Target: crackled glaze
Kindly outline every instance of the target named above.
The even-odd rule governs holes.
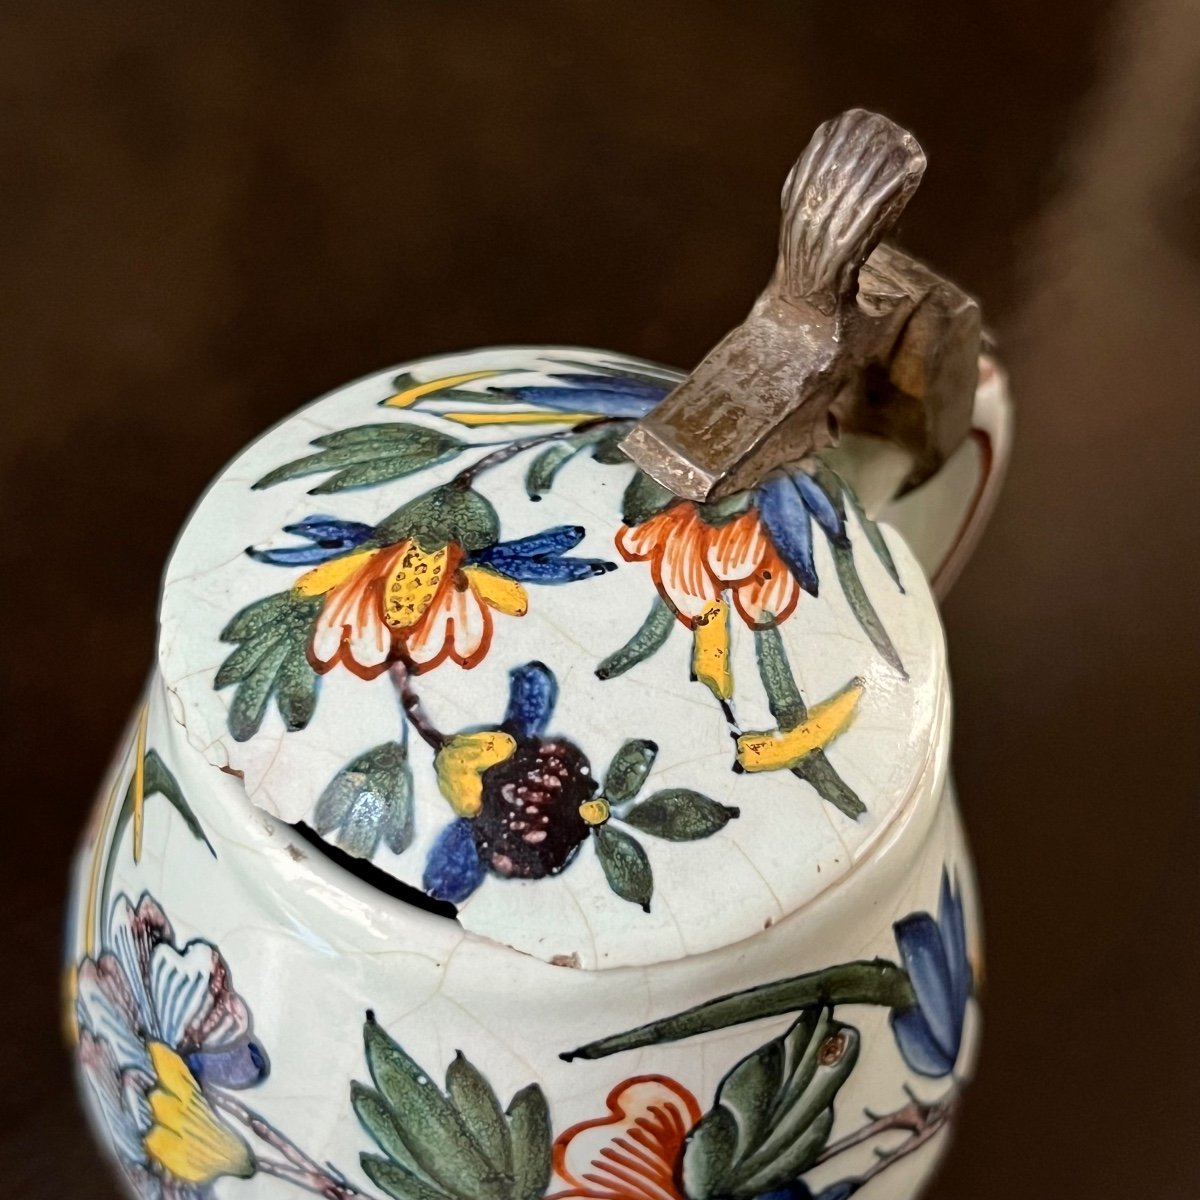
[[[679,505],[648,488],[613,449],[613,438],[676,377],[662,368],[600,352],[526,347],[443,357],[371,376],[312,404],[249,448],[218,479],[189,522],[166,573],[158,668],[100,799],[76,866],[63,1012],[92,1121],[132,1195],[160,1200],[310,1194],[422,1200],[695,1200],[913,1195],[934,1165],[974,1057],[980,960],[974,884],[946,774],[949,698],[940,625],[925,577],[962,557],[962,511],[979,523],[1008,434],[1002,379],[986,362],[977,399],[977,435],[926,495],[950,520],[908,496],[873,525],[837,473],[857,470],[849,459],[810,464],[716,510]],[[356,854],[458,917],[421,910],[335,863],[324,846]]]
[[[570,956],[587,968],[661,961],[733,943],[802,906],[850,870],[900,810],[928,788],[929,758],[944,753],[944,650],[938,617],[920,568],[897,537],[868,523],[831,474],[772,480],[731,515],[670,502],[611,452],[612,442],[675,378],[638,361],[577,350],[511,349],[436,359],[370,377],[318,401],[250,447],[219,478],[191,519],[168,568],[162,610],[161,670],[191,744],[212,764],[241,773],[251,802],[286,821],[303,821],[338,839],[343,830],[317,810],[338,773],[375,748],[392,745],[407,758],[406,826],[357,849],[399,880],[457,902],[463,926],[548,960]],[[454,867],[470,839],[452,823],[477,817],[447,783],[454,758],[482,768],[513,747],[502,728],[515,673],[543,664],[557,696],[551,710],[527,721],[598,782],[627,742],[656,746],[645,795],[695,792],[736,817],[702,840],[666,841],[619,824],[619,811],[566,862],[530,880]],[[758,663],[764,653],[792,675],[807,712],[784,734]],[[270,698],[242,705],[243,661],[282,654],[281,684]],[[606,874],[605,846],[626,857],[644,855],[649,878],[613,888]],[[258,638],[237,638],[264,602],[290,606]],[[380,457],[342,466],[360,451],[346,438],[377,425]],[[423,440],[421,455],[388,472],[392,436]],[[457,508],[444,529],[418,506],[447,493]],[[298,630],[286,651],[261,641],[286,627]],[[638,631],[655,622],[650,653],[637,657]],[[346,469],[375,477],[342,489]],[[462,731],[503,741],[473,748]],[[483,850],[511,862],[508,844]],[[288,671],[304,680],[289,693]]]

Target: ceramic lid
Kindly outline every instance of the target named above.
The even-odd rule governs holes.
[[[654,962],[710,950],[750,936],[809,902],[853,868],[904,811],[932,789],[945,758],[946,687],[941,623],[919,566],[894,530],[868,522],[839,478],[820,462],[774,475],[751,492],[706,505],[678,499],[632,468],[616,441],[682,377],[671,370],[607,352],[541,347],[492,349],[435,358],[370,376],[312,403],[253,443],[216,480],[191,517],[168,566],[161,612],[160,670],[190,744],[214,767],[240,774],[251,802],[455,908],[463,927],[545,960],[591,968]]]

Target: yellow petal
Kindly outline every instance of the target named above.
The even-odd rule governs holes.
[[[384,604],[384,619],[393,628],[408,628],[417,623],[424,615],[446,581],[449,547],[443,546],[431,551],[425,551],[414,542],[407,544],[402,555],[398,558],[385,585]]]
[[[423,397],[475,380],[499,374],[496,370],[481,370],[448,376],[414,386],[392,396],[382,403],[386,406],[405,408],[410,407]]]
[[[857,705],[864,691],[864,682],[856,677],[831,697],[812,707],[805,721],[789,731],[745,732],[737,740],[737,761],[747,773],[792,768],[814,750],[824,748],[846,729],[854,717]]]
[[[216,1116],[183,1059],[165,1044],[154,1042],[148,1046],[157,1084],[148,1097],[154,1123],[142,1142],[149,1157],[171,1176],[187,1184],[204,1185],[223,1175],[247,1178],[255,1173],[254,1161],[246,1142]]]
[[[440,790],[458,816],[476,817],[482,806],[482,773],[491,767],[509,758],[515,750],[517,742],[509,735],[499,731],[483,731],[452,736],[437,754],[435,768]]]
[[[487,411],[447,411],[442,414],[445,418],[469,427],[477,427],[497,425],[557,424],[573,425],[596,418],[597,413],[581,412],[563,412],[544,409],[534,410]]]
[[[718,699],[727,700],[733,695],[733,684],[730,660],[729,607],[724,600],[715,600],[708,603],[696,619],[694,629],[692,672],[696,679],[706,685]]]
[[[305,596],[317,596],[325,593],[346,580],[374,556],[378,553],[378,549],[359,550],[349,555],[331,560],[312,569],[300,577],[293,586],[294,590]]]
[[[475,566],[466,568],[465,572],[480,599],[492,607],[509,615],[522,616],[526,613],[528,606],[527,596],[524,588],[520,583],[494,571]]]

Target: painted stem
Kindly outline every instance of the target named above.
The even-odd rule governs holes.
[[[404,664],[400,663],[391,668],[390,676],[406,718],[411,726],[436,753],[442,749],[448,739],[434,724],[427,714],[419,697],[412,687],[411,679]]]
[[[949,1123],[957,1106],[957,1097],[947,1101],[929,1105],[914,1099],[908,1105],[894,1113],[878,1118],[860,1132],[828,1147],[816,1162],[827,1161],[831,1156],[879,1134],[899,1129],[909,1131],[909,1137],[892,1151],[876,1150],[877,1160],[865,1173],[843,1181],[853,1185],[855,1192],[888,1168],[914,1152],[930,1140]]]
[[[857,1131],[835,1142],[828,1144],[816,1160],[815,1166],[826,1162],[838,1155],[880,1135],[897,1130],[904,1130],[915,1137],[920,1136],[925,1140],[944,1125],[952,1114],[956,1100],[952,1097],[948,1100],[927,1104],[914,1098],[906,1105],[891,1113],[876,1117]]]
[[[453,483],[462,486],[470,485],[480,473],[502,464],[529,449],[565,439],[600,426],[617,422],[622,418],[599,417],[550,433],[517,440],[504,444],[461,471],[454,477]]]
[[[885,959],[857,961],[767,984],[709,1001],[674,1015],[590,1043],[560,1055],[565,1061],[599,1058],[637,1048],[674,1041],[765,1018],[789,1014],[811,1006],[832,1006],[840,1004],[871,1004],[902,1010],[914,1007],[916,1000],[909,977],[903,969]]]
[[[274,1163],[268,1160],[257,1161],[257,1169],[294,1183],[329,1200],[349,1200],[366,1195],[346,1181],[337,1178],[301,1150],[285,1136],[262,1117],[246,1106],[223,1092],[215,1090],[205,1093],[215,1106],[246,1125],[256,1136],[283,1156],[287,1164]]]
[[[284,1164],[258,1158],[256,1165],[259,1173],[272,1176],[329,1200],[348,1200],[366,1195],[348,1183],[340,1182],[325,1174],[290,1167]]]

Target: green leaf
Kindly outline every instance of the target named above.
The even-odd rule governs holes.
[[[496,1170],[506,1176],[512,1175],[512,1148],[510,1132],[498,1099],[485,1078],[459,1050],[447,1071],[446,1086],[448,1094],[478,1146]]]
[[[620,898],[639,905],[644,911],[649,912],[653,891],[652,871],[644,849],[634,838],[616,829],[610,824],[603,824],[596,829],[598,856],[609,886]]]
[[[767,695],[770,711],[780,730],[786,732],[800,725],[807,717],[807,710],[797,686],[777,626],[755,631],[755,649],[760,677]]]
[[[894,559],[879,526],[867,516],[854,490],[834,471],[818,460],[813,469],[814,477],[827,495],[845,524],[847,501],[854,512],[870,545],[901,592],[905,591],[900,579]]]
[[[594,460],[604,465],[621,465],[629,461],[619,444],[630,428],[630,422],[604,426],[604,434],[596,443],[592,453]]]
[[[657,743],[644,739],[626,740],[618,750],[609,764],[604,780],[603,793],[610,805],[617,806],[633,798],[639,792],[651,770],[658,751]]]
[[[891,641],[865,591],[857,570],[851,545],[847,542],[835,542],[831,546],[838,578],[847,601],[859,624],[869,638],[879,654],[900,674],[907,680],[907,673]]]
[[[549,491],[558,472],[581,448],[569,441],[560,441],[550,445],[534,458],[527,472],[525,483],[527,493],[532,500],[539,500]]]
[[[665,642],[672,630],[676,620],[675,615],[660,597],[656,597],[645,621],[625,645],[602,661],[595,672],[598,678],[605,680],[621,675],[656,652]]]
[[[625,491],[622,506],[622,518],[626,524],[633,525],[639,524],[667,508],[679,499],[675,494],[655,481],[650,476],[639,470],[634,475]]]
[[[413,839],[413,781],[406,748],[401,742],[389,742],[373,748],[350,762],[337,773],[319,797],[314,813],[314,827],[322,837],[337,832],[337,841],[350,855],[370,859],[383,839],[394,854],[401,854]]]
[[[224,641],[241,643],[219,668],[213,685],[217,690],[237,685],[228,716],[229,730],[237,741],[245,741],[259,730],[272,694],[288,730],[304,728],[315,710],[318,679],[307,659],[307,647],[313,624],[323,604],[323,597],[307,597],[291,591],[270,596],[247,606],[233,618],[221,635]]]
[[[810,784],[822,799],[836,808],[849,818],[855,820],[867,812],[867,807],[854,790],[845,782],[829,760],[823,749],[816,749],[806,756],[801,763],[792,768],[792,773],[802,780]]]
[[[712,836],[740,814],[740,809],[723,805],[702,794],[686,788],[658,791],[622,816],[623,821],[646,834],[677,842],[697,840]]]
[[[781,731],[787,732],[807,720],[808,712],[794,678],[778,628],[771,627],[755,632],[756,653],[760,677],[768,697],[770,710]],[[809,753],[800,764],[792,768],[792,773],[812,786],[822,798],[851,819],[856,819],[868,810],[866,806],[844,781],[829,761],[822,748]]]
[[[404,1167],[391,1160],[364,1153],[359,1157],[363,1171],[372,1182],[396,1200],[455,1200],[445,1192],[423,1181]]]
[[[156,750],[150,749],[145,752],[143,760],[143,799],[156,795],[162,795],[181,817],[189,831],[195,839],[204,843],[215,858],[215,852],[194,812],[188,803],[176,779]]]
[[[422,1185],[436,1189],[435,1184],[420,1168],[404,1140],[403,1131],[390,1106],[380,1093],[356,1081],[351,1082],[352,1105],[362,1127],[380,1148],[396,1163],[402,1167]]]
[[[355,427],[315,438],[313,444],[322,447],[318,452],[275,468],[252,486],[256,489],[263,489],[287,480],[330,471],[338,472],[333,478],[310,490],[313,495],[369,486],[403,477],[452,458],[465,448],[466,443],[442,431],[409,423],[395,422]]]
[[[378,540],[385,544],[414,537],[426,551],[432,551],[451,543],[457,543],[468,551],[478,550],[494,544],[499,538],[499,520],[492,504],[469,486],[452,482],[420,495],[384,519],[375,530]]]
[[[833,1121],[833,1102],[857,1061],[859,1042],[857,1030],[834,1020],[830,1008],[804,1009],[786,1032],[741,1060],[719,1083],[713,1109],[698,1122],[686,1139],[682,1163],[683,1188],[691,1200],[714,1200],[718,1197],[747,1200],[792,1182],[815,1164],[829,1137]]]
[[[698,505],[699,514],[704,523],[710,526],[722,526],[749,508],[754,496],[753,491],[743,490],[717,500]]]
[[[511,1195],[513,1200],[541,1200],[550,1184],[552,1159],[552,1126],[545,1097],[539,1085],[531,1084],[517,1093],[508,1107],[507,1114],[511,1136],[513,1185]]]
[[[686,1010],[598,1040],[561,1055],[565,1060],[596,1059],[637,1048],[671,1042],[762,1019],[792,1013],[818,1005],[871,1004],[902,1011],[913,1007],[917,1001],[907,973],[898,965],[879,958],[847,963],[726,994]]]
[[[369,1016],[364,1028],[367,1062],[375,1085],[392,1110],[404,1142],[421,1172],[452,1196],[467,1200],[499,1200],[500,1195],[492,1168],[453,1105],[420,1066]]]
[[[211,854],[216,858],[216,852],[187,801],[175,777],[154,749],[149,749],[143,756],[143,802],[154,795],[163,795],[181,817],[192,836],[205,844]],[[131,774],[109,841],[100,893],[101,911],[107,914],[117,859],[116,850],[133,815],[135,796],[135,775]]]

